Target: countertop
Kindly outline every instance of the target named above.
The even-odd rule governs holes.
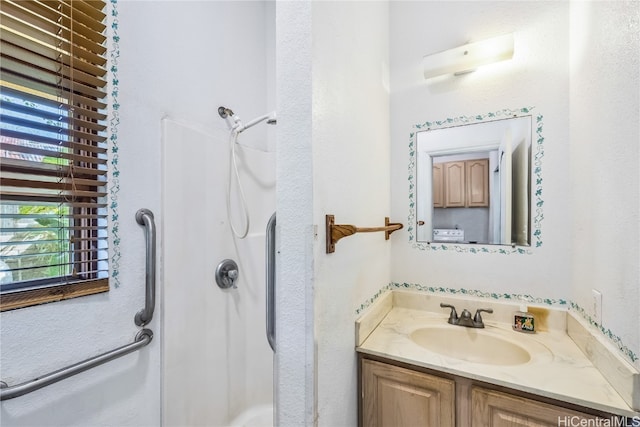
[[[510,324],[492,320],[490,315],[484,315],[485,330],[489,333],[497,333],[521,344],[533,355],[529,362],[518,365],[497,365],[472,362],[444,356],[429,350],[415,343],[409,336],[416,330],[428,326],[463,328],[447,324],[449,311],[441,309],[437,312],[397,306],[382,302],[390,306],[373,308],[374,313],[361,318],[363,324],[370,323],[365,327],[357,325],[356,350],[361,353],[369,354],[514,389],[610,413],[631,417],[640,416],[639,412],[634,412],[602,374],[578,347],[562,328],[545,327],[545,331],[528,334],[513,331]],[[459,313],[465,304],[459,302]],[[500,321],[504,316],[495,317]]]

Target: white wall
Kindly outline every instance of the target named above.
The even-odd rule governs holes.
[[[571,199],[574,215],[572,230],[572,280],[571,297],[592,316],[591,289],[598,289],[602,294],[602,326],[620,337],[622,342],[640,356],[640,267],[640,72],[640,2],[572,2],[571,21],[571,115],[570,119],[571,145]],[[640,361],[636,361],[636,367],[640,368]]]
[[[389,154],[389,89],[388,72],[389,8],[387,2],[316,2],[313,9],[313,132],[314,224],[318,224],[319,236],[314,245],[315,275],[314,287],[315,293],[314,315],[317,350],[318,426],[352,426],[357,424],[357,374],[354,346],[356,308],[389,281],[390,241],[385,241],[384,233],[363,233],[343,238],[336,244],[335,253],[326,254],[324,230],[325,214],[333,214],[337,224],[350,224],[361,227],[383,226],[385,217],[390,216],[392,221],[405,221],[389,214],[390,159]],[[392,234],[391,240],[402,237]]]
[[[132,15],[125,2],[119,8],[121,58],[119,64],[121,119],[118,135],[120,143],[119,162],[121,191],[118,195],[118,204],[121,259],[119,265],[120,287],[112,287],[108,293],[6,312],[1,314],[2,379],[13,385],[102,353],[131,342],[138,330],[133,321],[135,313],[144,306],[145,261],[144,231],[134,220],[135,211],[143,207],[159,213],[160,199],[157,183],[159,179],[159,123],[147,115],[151,99],[146,99],[144,74],[134,59],[143,53],[131,50],[131,41],[134,34],[141,32],[140,15]],[[160,352],[162,337],[160,327],[161,307],[157,307],[154,319],[149,326],[155,333],[153,341],[142,350],[24,396],[2,402],[0,414],[3,426],[158,426],[160,422],[160,385],[161,381]],[[110,38],[107,46],[113,47]]]
[[[314,232],[313,228],[312,87],[312,6],[310,1],[278,2],[276,9],[276,74],[278,121],[276,165],[277,232],[276,305],[276,359],[274,376],[276,399],[276,426],[290,426],[313,425],[315,416],[315,357],[313,303],[313,250]]]
[[[278,108],[280,115],[278,130],[278,222],[280,241],[280,252],[278,276],[278,304],[287,304],[287,310],[278,310],[278,426],[308,425],[345,426],[356,424],[357,414],[356,358],[353,348],[355,312],[357,305],[389,281],[389,244],[381,233],[348,237],[337,243],[335,254],[325,254],[325,214],[335,214],[336,222],[364,226],[382,226],[389,211],[388,96],[388,5],[384,2],[285,2],[277,5],[278,59]]]
[[[409,214],[409,190],[407,169],[409,161],[409,134],[415,125],[429,121],[488,113],[504,109],[535,107],[533,112],[544,116],[543,196],[545,215],[543,222],[543,246],[530,255],[477,254],[449,251],[423,251],[411,248],[406,230],[392,242],[391,277],[394,282],[511,293],[523,293],[550,298],[567,297],[570,277],[571,221],[569,195],[569,105],[568,92],[569,4],[565,2],[391,2],[391,116],[392,176],[391,193],[392,215],[406,220]],[[423,56],[474,41],[515,31],[515,54],[513,60],[493,65],[463,76],[425,81],[422,74],[421,61]]]
[[[638,2],[391,2],[391,75],[392,215],[407,218],[409,212],[407,175],[409,133],[414,125],[427,121],[495,112],[504,108],[534,107],[534,115],[543,114],[544,155],[542,162],[544,212],[542,248],[533,248],[533,255],[476,254],[418,250],[411,247],[407,234],[393,241],[391,260],[391,281],[505,293],[525,293],[544,298],[573,300],[592,316],[591,288],[600,289],[603,294],[603,324],[637,355],[640,347],[637,329],[640,273],[638,264],[640,239],[639,225],[638,126]],[[426,82],[420,68],[423,55],[511,31],[516,33],[514,59],[467,75]]]
[[[313,233],[312,124],[311,71],[312,67],[311,1],[281,2],[276,8],[276,101],[279,115],[278,124],[276,166],[276,195],[278,215],[277,223],[276,296],[276,361],[275,365],[276,426],[313,425],[315,402],[315,353],[313,330]]]

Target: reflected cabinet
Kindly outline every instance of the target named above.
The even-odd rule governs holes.
[[[476,160],[456,161],[437,163],[433,163],[433,208],[439,208],[467,207],[489,207],[489,159],[474,159]]]

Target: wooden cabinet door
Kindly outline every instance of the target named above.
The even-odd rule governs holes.
[[[476,159],[478,160],[456,161],[441,163],[437,163],[433,165],[433,206],[437,208],[460,207],[489,207],[489,159]]]
[[[489,163],[488,159],[477,159],[479,160],[465,161],[466,173],[466,206],[471,207],[489,207],[489,170]]]
[[[454,427],[455,399],[455,381],[374,361],[362,359],[362,425],[368,427]]]
[[[443,164],[444,168],[444,177],[445,187],[444,196],[445,200],[444,203],[445,207],[465,207],[465,186],[466,182],[465,177],[465,161],[457,161],[455,162],[448,162]]]
[[[471,427],[555,427],[562,425],[597,425],[601,424],[590,424],[586,421],[581,424],[580,420],[593,420],[597,417],[548,404],[483,388],[473,387],[471,394]]]
[[[438,164],[433,164],[433,188],[432,192],[433,202],[433,207],[440,208],[444,207],[443,192],[444,188],[443,171],[442,163]]]

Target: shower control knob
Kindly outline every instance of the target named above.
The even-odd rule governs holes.
[[[215,272],[215,276],[216,282],[221,289],[237,288],[236,283],[239,275],[239,271],[236,262],[230,259],[226,259],[221,262],[218,265]]]

